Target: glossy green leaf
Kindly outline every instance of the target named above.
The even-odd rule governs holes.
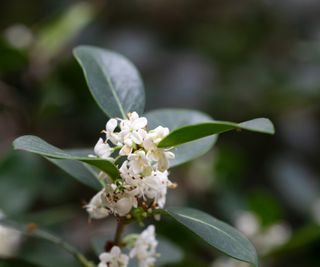
[[[193,110],[181,109],[158,109],[145,114],[148,120],[148,125],[149,129],[153,129],[160,125],[166,127],[168,127],[171,131],[182,126],[210,121],[212,121],[212,118],[205,114],[198,111]],[[215,142],[216,142],[217,136],[210,136],[205,138],[184,144],[177,147],[172,151],[175,153],[175,159],[170,160],[170,166],[173,167],[182,164],[200,156],[204,154],[211,149]]]
[[[86,163],[95,167],[103,171],[113,178],[119,178],[119,173],[118,168],[111,162],[107,160],[97,158],[85,157],[81,154],[82,155],[77,156],[73,153],[66,151],[60,149],[49,144],[40,138],[35,136],[28,135],[22,136],[16,139],[13,143],[14,148],[19,150],[23,150],[37,154],[43,156],[47,158],[53,159],[52,161],[60,167],[68,172],[83,171],[83,169],[80,165],[76,164],[72,164],[64,162],[60,162],[59,165],[56,160],[72,160]],[[93,185],[91,180],[92,176],[87,177],[82,175],[77,178],[83,182],[83,179],[87,181],[84,184]]]
[[[174,130],[166,137],[160,142],[159,147],[167,147],[176,146],[182,144],[209,136],[222,133],[227,131],[234,130],[245,130],[263,133],[268,134],[274,134],[274,127],[272,123],[269,119],[263,118],[259,118],[239,123],[220,121],[214,121],[185,126]]]
[[[74,51],[74,55],[84,71],[84,74],[90,90],[95,100],[101,109],[110,117],[119,117],[126,118],[128,112],[136,111],[140,114],[144,112],[145,98],[144,86],[139,73],[133,64],[123,56],[114,52],[90,46],[79,46]]]
[[[250,263],[258,267],[258,260],[256,250],[250,242],[244,235],[234,228],[201,211],[190,208],[167,208],[166,213],[185,226],[204,240],[209,244],[224,253],[236,259]]]

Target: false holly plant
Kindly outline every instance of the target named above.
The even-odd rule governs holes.
[[[102,132],[104,138],[99,138],[92,151],[80,150],[62,150],[35,136],[29,135],[19,137],[12,143],[15,149],[28,151],[43,156],[82,183],[95,189],[97,193],[85,207],[91,220],[114,216],[117,222],[114,240],[109,242],[109,248],[100,254],[98,267],[130,265],[133,260],[141,267],[154,266],[159,257],[157,250],[158,241],[155,237],[155,227],[151,224],[140,234],[131,234],[123,236],[125,226],[134,222],[141,222],[150,217],[160,221],[164,215],[173,218],[178,224],[186,227],[216,249],[236,259],[259,266],[256,251],[246,237],[230,226],[206,213],[192,208],[184,207],[165,207],[167,190],[175,188],[177,184],[169,176],[169,169],[187,162],[204,154],[215,144],[218,134],[232,130],[246,130],[269,134],[274,134],[274,127],[268,119],[260,118],[238,123],[214,120],[207,115],[198,111],[185,109],[160,109],[144,113],[145,95],[143,83],[135,66],[123,56],[107,50],[89,46],[79,46],[73,52],[83,71],[91,93],[98,105],[109,119]],[[55,243],[61,244],[81,262],[83,266],[97,266],[72,247],[51,235],[37,229],[29,233],[48,239]]]

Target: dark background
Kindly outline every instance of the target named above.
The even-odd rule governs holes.
[[[35,134],[60,147],[93,147],[107,119],[95,104],[88,90],[80,68],[72,56],[72,48],[80,44],[90,44],[113,50],[125,55],[136,64],[145,82],[148,110],[167,107],[181,107],[201,110],[220,120],[242,121],[257,117],[268,117],[275,123],[277,134],[273,136],[233,132],[221,135],[214,149],[205,156],[172,172],[171,179],[179,184],[179,189],[169,192],[167,205],[186,205],[199,208],[233,224],[237,224],[238,215],[247,212],[254,213],[260,223],[261,234],[277,223],[284,223],[291,231],[291,238],[273,253],[260,251],[264,266],[319,267],[320,229],[319,159],[320,145],[320,2],[315,0],[268,0],[246,1],[154,0],[75,1],[49,0],[2,0],[0,4],[0,209],[9,217],[29,218],[61,234],[71,242],[93,256],[90,246],[90,235],[106,225],[111,233],[113,224],[96,222],[89,224],[82,206],[94,194],[92,190],[78,183],[46,161],[28,154],[12,152],[11,141],[21,134]],[[209,266],[220,254],[205,246],[192,235],[168,222],[159,225],[159,231],[169,236],[172,242],[185,248],[185,260],[179,266]],[[77,266],[70,258],[46,243],[24,241],[17,253],[18,257],[47,266]],[[6,240],[2,237],[0,244],[5,244]]]

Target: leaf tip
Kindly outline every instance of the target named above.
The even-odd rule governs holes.
[[[243,122],[238,124],[239,128],[246,130],[272,135],[275,134],[275,128],[273,124],[270,119],[266,118],[257,118],[247,121]]]
[[[270,119],[266,118],[262,118],[263,121],[264,119],[264,122],[266,126],[265,125],[266,129],[266,133],[269,134],[274,135],[276,131],[275,132],[275,127],[273,123]]]
[[[26,137],[28,136],[26,135],[22,136],[16,138],[12,141],[12,145],[14,150],[19,150],[23,149],[21,147],[21,140],[22,140]]]

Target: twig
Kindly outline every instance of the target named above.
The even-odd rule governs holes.
[[[125,227],[125,223],[123,219],[120,218],[117,223],[117,227],[115,236],[114,240],[114,244],[118,246],[120,246],[122,240],[121,240],[123,232]]]

